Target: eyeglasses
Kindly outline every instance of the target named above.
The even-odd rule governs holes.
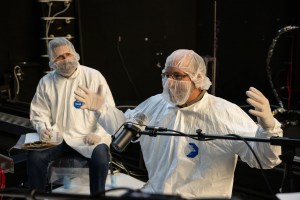
[[[183,74],[175,73],[171,74],[163,73],[161,74],[162,78],[167,79],[167,78],[171,78],[175,80],[181,80],[189,75],[187,74]]]

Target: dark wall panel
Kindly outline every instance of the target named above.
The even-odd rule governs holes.
[[[89,1],[79,1],[81,36],[81,48],[83,63],[89,66],[97,69],[103,73],[109,84],[115,97],[117,104],[136,104],[152,95],[161,92],[161,67],[163,67],[167,55],[176,49],[181,48],[195,49],[195,32],[196,10],[195,1],[163,1],[116,1],[107,0],[101,1],[91,0]]]
[[[100,70],[107,79],[118,104],[135,104],[161,91],[161,83],[160,74],[167,55],[176,49],[181,48],[193,49],[202,56],[213,55],[213,29],[214,3],[217,4],[217,70],[216,95],[243,105],[245,101],[244,91],[252,85],[262,90],[271,101],[276,104],[268,82],[266,70],[266,61],[268,49],[278,30],[288,25],[299,25],[299,2],[290,0],[270,1],[241,1],[237,0],[219,1],[188,1],[178,0],[156,1],[87,0],[75,0],[74,21],[78,33],[74,33],[75,37],[72,41],[81,55],[81,63]],[[44,36],[44,27],[41,18],[45,13],[42,9],[42,3],[35,0],[4,1],[1,8],[1,32],[2,44],[0,48],[0,84],[3,84],[8,74],[13,84],[13,67],[23,62],[39,63],[46,69],[45,60],[40,61],[40,56],[45,53],[44,45],[40,38]],[[274,75],[278,77],[285,76],[277,81],[277,85],[284,87],[288,66],[274,66],[275,62],[281,63],[289,62],[290,51],[292,43],[290,35],[285,37],[286,44],[280,44],[273,57]],[[299,45],[295,45],[293,53],[294,57],[293,75],[299,73],[299,63],[296,56],[299,52]],[[295,92],[292,96],[298,96],[299,80],[298,76],[294,75],[293,87]],[[292,104],[298,104],[299,99],[293,99]],[[285,99],[286,89],[280,92]],[[293,37],[294,41],[299,41],[299,35]],[[62,32],[60,25],[57,30]],[[43,74],[35,78],[39,79]],[[16,87],[12,85],[12,90]]]
[[[41,29],[40,16],[40,9],[38,1],[32,0],[22,1],[24,0],[17,0],[15,1],[3,1],[1,4],[1,17],[0,15],[1,24],[0,39],[1,37],[0,54],[0,85],[9,83],[13,98],[15,95],[15,88],[17,87],[14,83],[14,66],[30,62],[38,63],[40,60],[41,43],[40,38]],[[31,87],[26,87],[26,85],[22,85],[22,93],[27,94],[26,100],[20,97],[19,101],[30,101],[32,97],[27,95],[34,93],[36,85],[32,85],[32,81],[40,78],[41,74],[36,74],[38,68],[32,73],[27,73],[26,75]]]
[[[272,93],[266,69],[266,61],[268,54],[268,50],[273,39],[279,30],[288,25],[299,25],[299,18],[298,14],[300,9],[298,1],[246,1],[230,0],[228,1],[217,1],[218,44],[217,55],[217,95],[238,103],[241,105],[246,104],[245,99],[245,91],[251,86],[257,87],[269,98],[272,103],[277,104]],[[280,58],[281,63],[277,63],[284,68],[284,63],[291,62],[289,55],[291,41],[289,38],[284,49],[283,46],[275,48],[281,53],[275,55],[272,59],[276,59]],[[299,53],[299,49],[294,48],[294,59]],[[299,65],[295,67],[299,69]],[[293,41],[297,44],[296,40]]]
[[[14,101],[18,101],[23,102],[30,103],[34,95],[38,84],[43,75],[45,75],[43,66],[39,63],[29,62],[23,62],[21,63],[17,63],[13,68],[13,72],[12,72],[14,77],[13,80],[14,80],[13,85],[13,91],[15,91],[14,96]]]

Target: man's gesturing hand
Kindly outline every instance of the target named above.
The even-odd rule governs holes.
[[[275,122],[271,110],[268,99],[263,95],[260,91],[253,87],[250,87],[246,94],[249,98],[247,98],[247,102],[255,108],[255,110],[251,109],[250,108],[249,113],[257,117],[258,122],[265,130],[272,129],[274,128],[275,124]]]
[[[90,110],[95,111],[101,108],[102,104],[103,106],[104,99],[101,93],[102,93],[102,85],[100,85],[98,89],[97,93],[95,93],[87,89],[86,87],[82,86],[78,86],[79,89],[83,91],[84,92],[77,90],[73,93],[75,93],[75,99],[80,101],[84,104],[79,108],[83,109],[87,109]]]

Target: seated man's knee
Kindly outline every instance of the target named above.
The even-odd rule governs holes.
[[[37,162],[44,159],[45,156],[42,152],[42,151],[29,150],[27,153],[27,160],[30,162]]]
[[[91,159],[94,161],[98,162],[101,163],[99,162],[105,163],[109,162],[110,155],[109,154],[109,149],[107,145],[105,144],[100,144],[98,145],[97,145],[93,151]]]

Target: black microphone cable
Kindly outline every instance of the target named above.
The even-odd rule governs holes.
[[[261,173],[268,188],[270,192],[274,198],[274,199],[278,200],[278,199],[275,194],[266,175],[265,174],[262,166],[260,161],[259,160],[258,156],[256,154],[251,146],[248,141],[247,141],[242,137],[238,135],[234,134],[227,134],[227,136],[232,136],[237,138],[243,141],[248,147],[254,156],[260,168]]]
[[[257,163],[258,163],[259,167],[260,170],[266,184],[268,188],[268,189],[274,198],[275,199],[277,200],[278,199],[275,194],[265,174],[262,166],[260,161],[259,161],[258,157],[249,143],[242,137],[238,135],[234,134],[227,134],[224,136],[231,136],[239,139],[243,141],[248,147],[254,156]],[[207,139],[199,138],[199,136],[191,136],[193,137],[189,137],[194,139],[196,140],[201,141],[216,140],[214,139]],[[185,133],[180,133],[183,134]]]

